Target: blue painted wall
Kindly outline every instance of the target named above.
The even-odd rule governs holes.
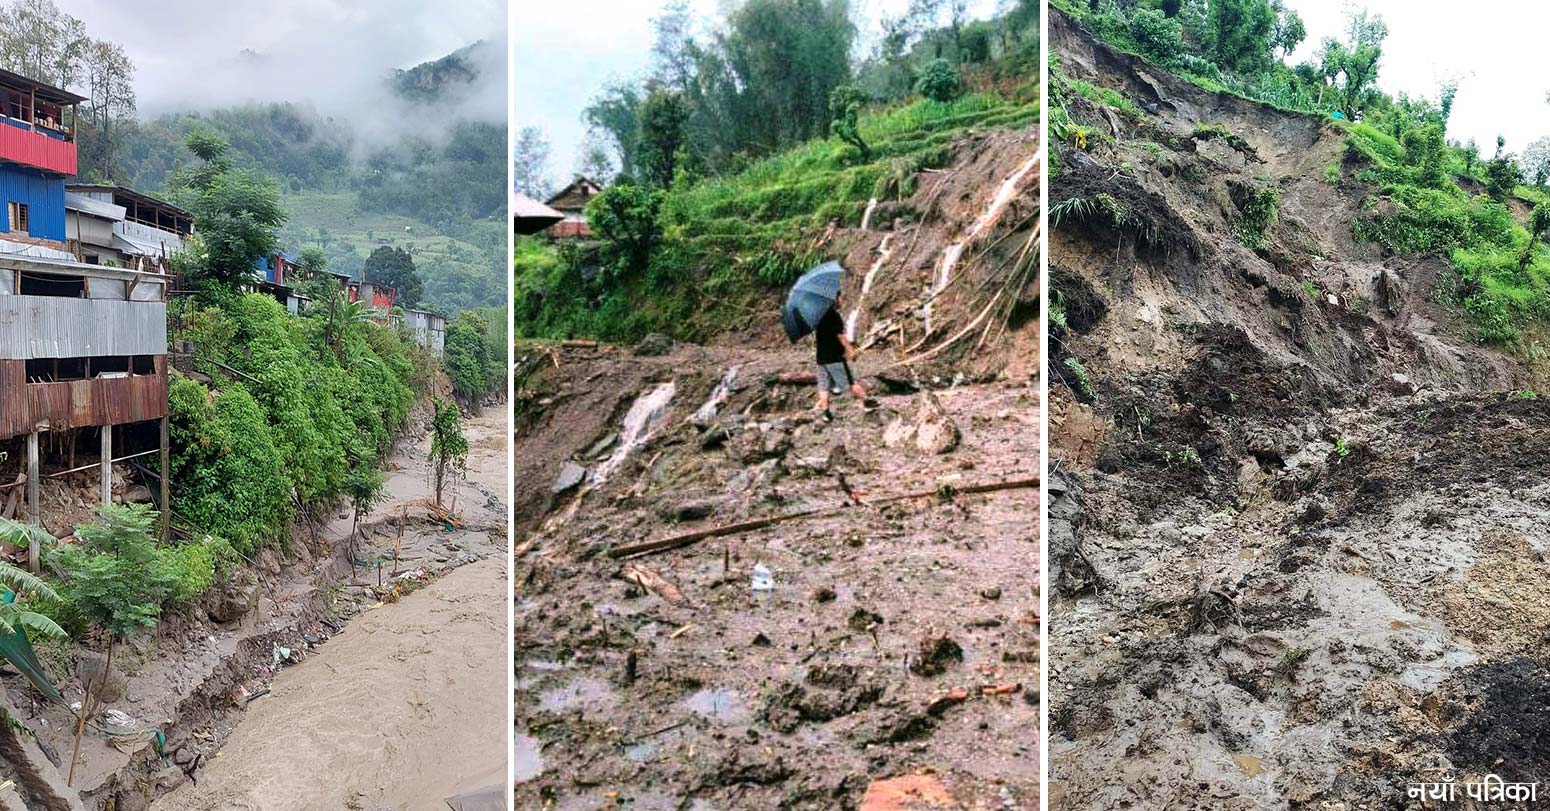
[[[17,202],[29,205],[29,236],[62,241],[66,239],[64,198],[65,190],[65,179],[57,176],[49,177],[38,171],[10,164],[0,164],[0,234],[9,233],[9,202]]]

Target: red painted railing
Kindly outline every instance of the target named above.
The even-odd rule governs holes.
[[[52,137],[36,131],[31,131],[17,127],[0,125],[0,160],[24,165],[71,177],[77,173],[77,149],[75,143]]]

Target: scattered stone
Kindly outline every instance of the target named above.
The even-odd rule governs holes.
[[[587,472],[585,467],[574,462],[565,462],[551,489],[552,494],[559,495],[579,485],[585,479]]]
[[[869,784],[861,802],[860,811],[953,811],[961,807],[941,781],[933,775],[916,774],[875,781]]]
[[[642,357],[652,357],[666,355],[672,351],[676,343],[671,337],[658,333],[651,333],[644,337],[633,349],[633,354]]]
[[[848,627],[855,631],[868,632],[884,623],[882,615],[857,607],[848,620]]]
[[[699,445],[702,450],[712,450],[722,447],[728,440],[729,434],[725,426],[717,424],[710,427],[699,436]]]
[[[927,712],[933,716],[940,717],[947,709],[965,703],[968,698],[968,692],[966,688],[959,687],[950,689],[934,697],[927,705]]]
[[[119,503],[126,504],[148,503],[152,501],[152,495],[149,489],[142,485],[135,484],[127,487],[123,492],[119,499]]]
[[[929,634],[920,641],[916,655],[909,666],[911,672],[924,677],[936,676],[946,671],[951,664],[963,662],[963,649],[946,634]]]
[[[831,587],[825,586],[815,590],[812,595],[813,600],[818,603],[826,603],[834,601],[837,596],[835,590]]]
[[[1002,590],[998,587],[989,587],[979,591],[979,595],[984,599],[993,601],[1001,599],[1002,594]]]
[[[705,519],[717,513],[720,506],[715,499],[688,499],[683,501],[666,505],[661,512],[666,520],[680,523]]]
[[[256,577],[250,572],[240,572],[235,575],[222,581],[217,587],[208,591],[203,599],[206,613],[212,621],[223,624],[239,620],[258,608],[261,591]]]
[[[752,639],[751,644],[758,647],[768,647],[772,646],[772,642],[768,636],[762,632],[758,632]]]
[[[590,446],[582,453],[582,457],[589,460],[596,459],[600,457],[617,442],[619,436],[617,432],[613,432],[606,435]]]
[[[958,446],[962,433],[932,392],[922,392],[917,398],[917,409],[914,418],[897,417],[884,428],[883,443],[888,447],[897,447],[910,443],[923,453],[938,455],[949,453]]]

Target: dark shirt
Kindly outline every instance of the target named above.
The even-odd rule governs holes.
[[[841,362],[846,359],[844,347],[839,339],[845,328],[845,323],[835,309],[830,308],[816,326],[815,332],[817,363],[824,364]]]

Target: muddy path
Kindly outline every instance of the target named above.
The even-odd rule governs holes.
[[[1050,800],[1052,810],[1154,808],[1260,810],[1417,808],[1406,785],[1448,779],[1550,781],[1550,743],[1541,709],[1550,679],[1545,629],[1550,541],[1544,466],[1550,446],[1550,410],[1520,358],[1473,342],[1449,291],[1453,269],[1436,257],[1380,256],[1374,246],[1353,241],[1350,227],[1371,192],[1344,160],[1343,135],[1327,122],[1204,91],[1098,42],[1069,18],[1052,12],[1052,42],[1065,75],[1126,93],[1141,112],[1106,111],[1082,97],[1068,102],[1074,120],[1102,126],[1114,136],[1083,151],[1064,145],[1051,204],[1103,195],[1137,217],[1069,219],[1050,235],[1051,284],[1067,306],[1067,324],[1051,333],[1051,437]],[[1273,187],[1280,209],[1257,248],[1242,244],[1237,196]]]
[[[227,809],[392,808],[400,811],[444,809],[444,797],[506,782],[505,659],[507,573],[504,553],[505,415],[495,407],[465,421],[463,428],[471,448],[466,479],[456,490],[465,527],[456,531],[425,527],[406,531],[401,557],[408,572],[423,570],[429,583],[388,604],[375,603],[349,622],[344,631],[298,664],[280,671],[268,685],[269,694],[251,704],[220,748],[189,781],[151,807],[158,809]],[[428,438],[420,438],[395,452],[386,489],[392,495],[366,519],[386,520],[431,496],[427,469]],[[359,554],[362,559],[390,558],[398,537],[376,532]],[[329,530],[348,534],[348,521],[341,521]],[[358,578],[374,583],[375,573],[362,570]]]
[[[869,413],[849,398],[837,401],[833,424],[815,419],[810,385],[785,385],[777,376],[807,369],[808,347],[766,354],[731,348],[681,347],[666,358],[641,358],[607,348],[565,352],[550,382],[558,402],[528,431],[536,448],[558,436],[569,437],[576,450],[543,466],[547,509],[518,548],[516,687],[518,807],[591,808],[616,793],[640,809],[856,808],[874,780],[933,771],[964,808],[1038,808],[1037,488],[955,496],[954,486],[1031,478],[1037,465],[1037,388],[1033,380],[995,380],[920,393],[876,391],[878,407]],[[864,503],[827,515],[699,543],[620,564],[608,549],[686,529],[847,502],[846,487]],[[621,454],[619,444],[641,402],[656,403],[640,445]],[[549,485],[570,464],[610,473],[555,495]],[[669,585],[647,590],[622,576],[641,569]],[[773,591],[752,590],[753,570],[762,564],[773,575]],[[868,499],[913,491],[926,496],[873,506]],[[706,420],[704,404],[720,400],[716,413]],[[862,356],[859,375],[876,361]]]

